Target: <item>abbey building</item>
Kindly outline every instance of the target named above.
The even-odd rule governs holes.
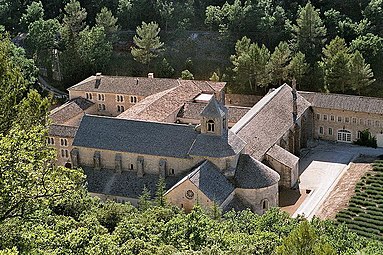
[[[164,178],[167,191],[165,195],[168,201],[189,211],[197,201],[204,206],[210,206],[215,203],[224,209],[238,209],[249,208],[260,214],[272,206],[278,206],[278,188],[292,188],[298,183],[299,163],[299,150],[304,147],[309,139],[324,139],[351,142],[356,139],[360,131],[369,128],[378,139],[380,145],[383,126],[383,100],[379,99],[303,92],[298,92],[286,84],[271,91],[251,108],[225,105],[224,83],[220,82],[165,79],[154,78],[152,74],[147,77],[114,77],[97,74],[69,88],[70,101],[51,111],[52,124],[49,132],[48,143],[57,149],[57,163],[71,167],[81,167],[87,176],[88,192],[103,199],[113,199],[120,202],[129,201],[135,205],[145,186],[154,195],[156,185],[160,177]],[[355,107],[352,100],[363,100],[367,102],[364,107]]]

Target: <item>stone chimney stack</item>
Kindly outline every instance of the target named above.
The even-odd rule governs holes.
[[[297,95],[296,84],[296,80],[297,79],[293,78],[292,83],[292,88],[293,104],[293,122],[296,123],[297,119],[298,112],[297,107]]]
[[[101,73],[96,73],[96,79],[95,88],[98,89],[100,85],[101,81]]]
[[[154,73],[150,72],[152,73],[148,73],[148,78],[149,78],[153,79],[154,77]]]

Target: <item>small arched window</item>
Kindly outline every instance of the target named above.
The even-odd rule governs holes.
[[[213,120],[209,120],[207,123],[207,131],[210,132],[214,132],[215,130],[215,124]]]
[[[261,203],[263,211],[264,210],[268,210],[269,208],[269,201],[267,199],[263,199]]]

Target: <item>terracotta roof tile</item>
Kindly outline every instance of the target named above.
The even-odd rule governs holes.
[[[173,122],[177,119],[174,118],[181,108],[186,102],[191,100],[197,96],[202,92],[199,87],[195,85],[192,81],[180,81],[180,85],[176,87],[153,95],[146,98],[137,104],[127,110],[118,116],[118,118],[134,119],[139,120],[157,121],[164,122]]]

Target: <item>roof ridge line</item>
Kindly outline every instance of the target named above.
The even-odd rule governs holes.
[[[285,83],[270,93],[269,96],[271,93],[275,93],[274,95],[269,98],[268,99],[268,100],[264,102],[262,106],[256,111],[257,112],[250,117],[252,118],[247,119],[245,123],[235,132],[234,131],[232,132],[236,134],[239,132],[256,116],[257,116],[262,109],[269,103],[270,103],[271,100],[281,91],[283,87],[287,86],[289,86]],[[246,114],[248,114],[254,106],[262,100],[262,99],[256,103],[242,118],[246,116]],[[267,96],[266,94],[265,96]]]

